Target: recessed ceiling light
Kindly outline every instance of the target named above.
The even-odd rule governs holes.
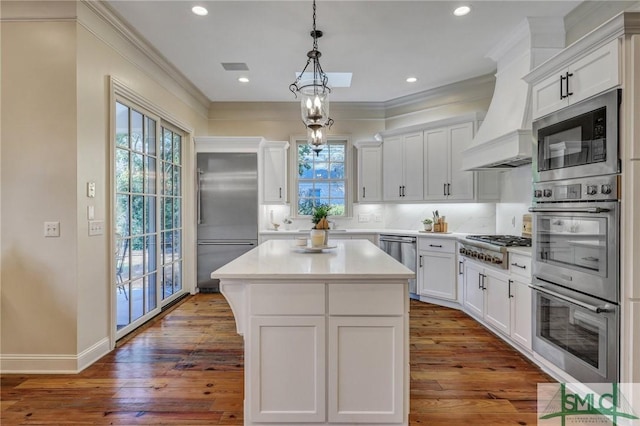
[[[463,16],[469,13],[471,9],[470,8],[469,6],[460,6],[453,11],[453,14],[456,16]]]
[[[195,6],[192,8],[192,12],[197,15],[201,16],[205,16],[208,14],[208,10],[205,8],[201,6]]]
[[[242,83],[247,83],[249,82],[249,78],[247,77],[240,77],[239,76],[238,81]]]
[[[417,78],[415,77],[408,77],[406,80],[406,82],[411,83],[413,83],[417,81]]]

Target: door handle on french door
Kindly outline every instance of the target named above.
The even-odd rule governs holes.
[[[203,173],[201,169],[197,168],[196,185],[196,189],[197,193],[196,197],[197,203],[197,223],[198,225],[202,224],[201,213],[201,206],[202,202],[201,195],[201,181],[200,177]]]

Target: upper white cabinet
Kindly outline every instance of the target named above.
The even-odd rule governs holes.
[[[577,57],[567,65],[554,70],[538,81],[534,81],[532,86],[533,114],[534,119],[548,114],[567,106],[614,87],[620,84],[619,69],[619,41],[615,39],[593,50],[585,52],[585,54]]]
[[[357,201],[361,203],[378,202],[382,201],[382,141],[359,141],[354,144],[357,150],[357,163],[358,169],[357,176]]]
[[[418,201],[423,199],[423,131],[385,138],[383,145],[383,200],[388,201]]]
[[[424,131],[424,200],[474,200],[474,172],[465,171],[461,170],[461,155],[463,150],[471,141],[473,137],[473,122],[467,122],[443,128]]]
[[[282,204],[287,202],[287,154],[289,143],[285,141],[268,141],[263,144],[262,151],[262,201],[266,204]]]

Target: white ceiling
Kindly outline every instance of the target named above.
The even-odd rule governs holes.
[[[565,16],[581,1],[477,1],[376,1],[317,0],[317,28],[325,33],[318,41],[318,48],[322,53],[321,64],[325,72],[353,72],[352,86],[348,88],[334,88],[331,101],[358,102],[383,102],[495,71],[495,63],[484,55],[527,16]],[[309,34],[312,26],[312,2],[305,0],[275,1],[231,1],[167,0],[155,1],[109,0],[108,5],[163,55],[212,101],[293,101],[295,96],[287,89],[304,65],[313,41]],[[245,62],[250,71],[224,71],[221,62]],[[451,11],[460,4],[471,4],[472,10],[469,15],[457,19]],[[210,13],[203,17],[194,15],[191,11],[193,5],[204,5]],[[249,77],[250,83],[241,84],[236,79],[241,75]],[[404,81],[409,76],[417,76],[418,82],[411,84]]]

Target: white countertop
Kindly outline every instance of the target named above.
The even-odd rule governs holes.
[[[345,279],[374,278],[378,280],[383,279],[407,279],[415,277],[415,273],[401,264],[385,253],[372,243],[365,240],[347,240],[335,242],[336,248],[319,253],[304,253],[295,245],[295,241],[289,240],[269,240],[231,262],[212,272],[211,277],[215,279],[303,279],[307,280],[328,279]]]

